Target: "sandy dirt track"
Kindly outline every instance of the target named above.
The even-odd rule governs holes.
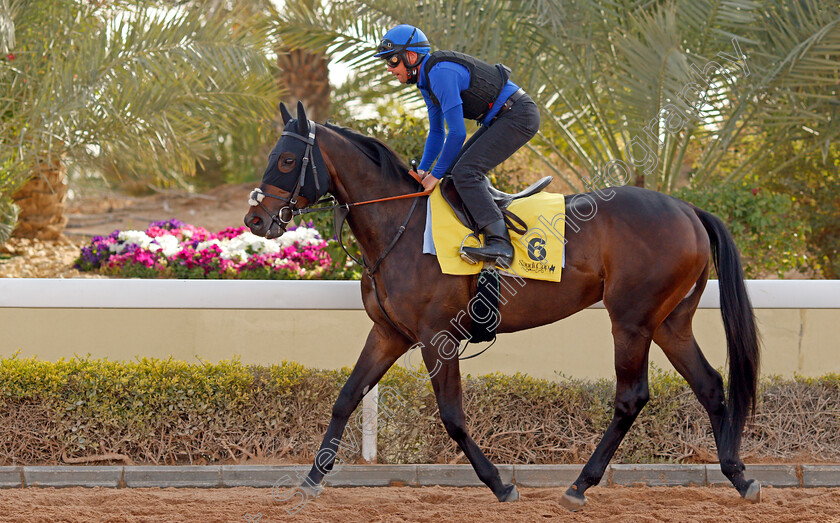
[[[36,489],[38,488],[0,490],[0,522],[220,522],[275,521],[326,522],[500,522],[519,521],[678,522],[683,523],[728,521],[773,523],[778,522],[840,522],[840,489],[763,489],[763,503],[755,505],[744,502],[732,488],[634,487],[593,488],[588,492],[589,504],[579,513],[570,513],[557,504],[564,488],[522,488],[520,502],[500,505],[486,488],[412,487],[383,488],[328,488],[321,497],[309,502],[293,516],[285,512],[292,504],[273,501],[270,489],[239,488],[221,489],[110,489],[100,488]]]

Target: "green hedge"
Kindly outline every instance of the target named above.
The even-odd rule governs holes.
[[[0,361],[0,465],[93,462],[117,459],[137,463],[185,463],[238,462],[252,458],[271,458],[291,462],[309,462],[314,456],[330,418],[331,407],[350,370],[323,371],[288,362],[270,366],[244,365],[236,359],[213,364],[151,359],[123,362],[77,358],[54,363],[11,356]],[[589,457],[611,418],[614,381],[563,379],[553,382],[520,375],[496,374],[464,378],[464,402],[469,430],[481,448],[496,463],[581,463]],[[748,459],[835,461],[840,457],[840,376],[762,380],[757,416],[749,428],[743,448]],[[714,462],[714,444],[707,417],[681,377],[654,369],[651,373],[651,399],[618,451],[616,462]],[[435,463],[466,462],[441,425],[430,384],[397,366],[383,378],[380,420],[378,456],[383,463]],[[346,462],[358,461],[360,452],[345,450],[338,454]],[[359,426],[352,417],[348,428],[359,440]]]
[[[801,202],[786,192],[775,192],[743,180],[734,182],[723,182],[701,187],[685,188],[675,191],[673,195],[716,215],[725,222],[743,258],[745,274],[750,278],[760,278],[771,274],[782,278],[787,271],[812,269],[819,272],[809,255],[807,238],[810,234],[810,226],[803,218],[801,211]]]

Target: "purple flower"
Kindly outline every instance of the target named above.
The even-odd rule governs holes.
[[[178,220],[173,218],[173,219],[152,222],[149,227],[157,227],[162,229],[171,230],[181,228],[186,224]]]

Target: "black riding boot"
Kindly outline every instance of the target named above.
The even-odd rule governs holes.
[[[502,264],[506,266],[510,266],[512,262],[514,251],[508,231],[504,219],[500,219],[485,226],[481,231],[484,235],[484,246],[479,248],[473,247],[464,247],[463,250],[471,259],[478,261],[483,261]]]

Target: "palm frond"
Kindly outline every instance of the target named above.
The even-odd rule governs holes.
[[[269,30],[268,22],[257,17],[226,13],[209,18],[188,10],[172,11],[157,10],[148,2],[104,14],[73,2],[63,6],[65,11],[75,9],[76,17],[58,17],[49,44],[41,46],[44,66],[19,70],[8,82],[19,87],[12,112],[25,137],[19,150],[31,154],[60,144],[72,161],[85,161],[94,146],[104,153],[127,159],[133,158],[175,173],[191,173],[195,168],[195,160],[208,153],[220,129],[230,128],[247,119],[271,120],[275,89],[271,66],[266,57],[265,37]],[[37,64],[38,52],[21,58]],[[59,1],[52,9],[63,7]]]
[[[708,179],[735,146],[761,129],[770,138],[801,140],[816,133],[822,146],[837,122],[838,54],[836,1],[827,0],[582,0],[573,3],[550,0],[494,0],[478,3],[465,0],[357,0],[318,4],[289,0],[279,33],[291,45],[316,46],[353,67],[358,90],[417,101],[419,93],[382,83],[382,65],[372,58],[374,46],[385,30],[398,23],[409,23],[422,27],[435,47],[458,50],[512,66],[515,80],[533,96],[544,114],[540,142],[560,162],[567,178],[595,179],[609,161],[625,160],[636,176],[644,176],[646,186],[670,191],[688,169],[696,173],[695,180]],[[633,163],[627,148],[634,139],[644,140],[656,158],[655,171]],[[682,110],[681,125],[667,127],[672,108]],[[759,168],[768,156],[763,153],[751,159],[747,168]]]

